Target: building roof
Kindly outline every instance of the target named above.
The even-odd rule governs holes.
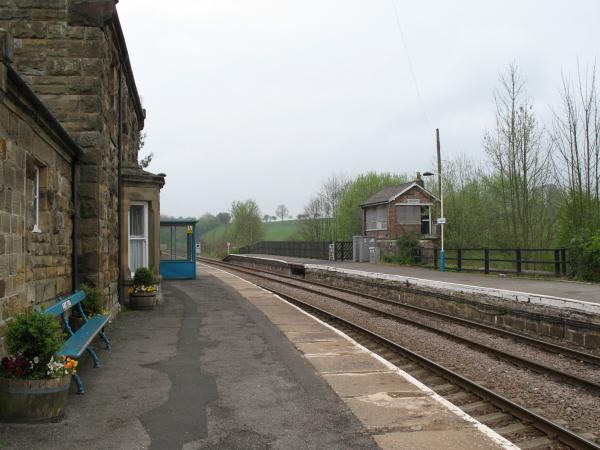
[[[411,181],[397,186],[386,187],[371,196],[359,206],[363,207],[381,204],[385,204],[391,202],[396,198],[413,187],[416,187],[420,189],[427,195],[437,200],[438,198],[415,181]]]

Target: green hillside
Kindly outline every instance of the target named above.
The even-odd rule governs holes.
[[[299,220],[287,220],[282,221],[263,223],[265,234],[262,240],[269,241],[283,241],[288,240],[298,231],[299,225]],[[200,229],[200,238],[213,240],[214,239],[222,238],[226,229],[225,224],[211,230],[207,233],[203,233]]]

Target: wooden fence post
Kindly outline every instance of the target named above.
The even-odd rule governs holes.
[[[566,249],[562,247],[561,251],[562,269],[562,273],[563,275],[567,275],[567,264]]]
[[[490,272],[490,262],[489,253],[490,253],[489,249],[485,248],[484,251],[484,270],[485,274],[489,274]]]
[[[521,274],[522,270],[522,256],[521,249],[516,249],[516,272],[517,274]]]
[[[555,274],[558,276],[560,276],[561,271],[560,260],[560,251],[559,249],[555,249],[554,252],[554,258]]]
[[[460,272],[461,272],[462,268],[462,249],[457,249],[457,271]]]
[[[438,252],[437,248],[434,248],[433,251],[434,269],[437,270],[438,268]]]

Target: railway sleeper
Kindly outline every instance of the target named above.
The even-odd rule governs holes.
[[[551,440],[544,436],[543,436],[523,441],[518,444],[519,448],[522,450],[540,450],[544,449],[553,448],[556,446],[556,442]]]
[[[476,401],[476,402],[465,404],[460,407],[465,413],[472,415],[484,415],[499,411],[496,407],[490,403],[485,401]]]
[[[449,393],[453,390],[457,389],[457,388],[456,384],[446,383],[442,381],[442,384],[430,384],[429,386],[436,392],[441,395],[445,393]]]
[[[506,438],[512,437],[516,435],[528,432],[534,431],[535,429],[529,425],[521,422],[517,422],[498,428],[494,427],[494,431]]]
[[[452,403],[456,404],[456,402],[465,401],[471,398],[472,398],[472,394],[469,393],[465,391],[461,391],[447,395],[443,396],[449,401]]]
[[[494,412],[483,415],[477,416],[474,417],[480,422],[488,426],[493,427],[505,426],[510,424],[514,419],[511,415],[503,412]]]

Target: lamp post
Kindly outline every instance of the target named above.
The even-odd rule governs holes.
[[[445,225],[444,208],[443,185],[440,173],[430,172],[425,172],[422,176],[433,176],[437,175],[439,177],[440,199],[440,216],[437,221],[441,228],[440,235],[441,233],[440,263],[440,271],[445,272],[446,265],[446,261],[444,245],[444,223]]]

